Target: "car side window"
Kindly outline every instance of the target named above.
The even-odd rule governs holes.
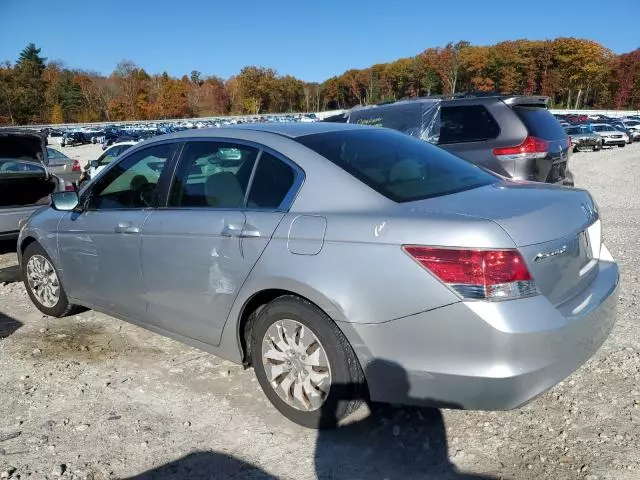
[[[482,105],[467,105],[463,106],[458,106],[442,107],[440,114],[440,132],[438,144],[445,144],[484,141],[495,139],[500,134],[500,129],[496,121],[486,108]]]
[[[249,193],[247,205],[248,208],[275,209],[279,208],[293,185],[295,180],[295,172],[293,168],[283,161],[268,153],[263,151],[258,163],[251,186]]]
[[[162,144],[138,151],[114,165],[96,184],[91,190],[89,206],[90,209],[131,209],[148,208],[155,204],[159,179],[167,162],[175,152],[176,144]]]
[[[168,206],[191,208],[195,207],[214,208],[243,208],[245,195],[258,153],[258,149],[250,146],[223,142],[208,141],[188,142],[183,151],[179,165],[171,188]]]

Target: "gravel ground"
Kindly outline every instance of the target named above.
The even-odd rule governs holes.
[[[640,353],[638,269],[640,262],[640,144],[621,149],[575,154],[570,161],[578,186],[588,188],[598,201],[605,224],[605,241],[623,269],[618,321],[609,339],[593,359],[560,384],[521,409],[508,412],[473,412],[385,407],[360,410],[349,425],[328,433],[305,430],[284,420],[266,401],[251,371],[91,310],[62,320],[42,316],[31,304],[23,288],[13,252],[0,256],[0,478],[216,478],[357,479],[466,478],[639,479],[640,475]],[[71,147],[62,150],[85,161],[98,156],[91,147]]]

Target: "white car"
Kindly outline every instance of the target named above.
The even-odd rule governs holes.
[[[131,141],[126,141],[113,144],[103,152],[103,154],[96,160],[92,160],[86,165],[82,174],[78,182],[78,184],[84,183],[86,181],[93,178],[101,171],[121,154],[132,146],[137,144],[139,142]]]
[[[616,145],[619,147],[625,147],[627,142],[629,142],[629,138],[627,134],[614,128],[613,126],[602,123],[591,125],[594,132],[595,133],[603,138],[603,146],[612,146]]]

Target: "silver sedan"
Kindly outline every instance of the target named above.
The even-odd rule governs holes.
[[[47,152],[48,162],[47,169],[53,174],[67,182],[74,183],[78,181],[82,172],[81,169],[80,162],[76,159],[71,159],[63,153],[51,147],[46,147]]]
[[[601,223],[596,204],[587,191],[565,187],[506,181],[432,145],[388,129],[329,123],[258,125],[182,132],[152,139],[131,148],[77,192],[54,193],[52,207],[36,213],[21,232],[18,247],[27,290],[34,304],[47,315],[63,317],[79,305],[99,310],[253,368],[268,399],[290,420],[309,427],[333,426],[365,400],[471,409],[511,409],[524,404],[570,374],[595,352],[613,328],[619,268],[601,239]]]

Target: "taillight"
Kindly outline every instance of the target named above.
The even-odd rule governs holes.
[[[572,144],[572,138],[571,136],[567,136],[567,145],[566,143],[567,148],[570,148]]]
[[[516,146],[495,148],[493,150],[493,155],[507,159],[516,159],[543,158],[549,152],[549,142],[529,135],[521,144]]]
[[[408,245],[402,248],[415,260],[463,297],[470,299],[489,299],[493,300],[514,298],[533,295],[538,293],[535,283],[520,253],[516,250],[485,250],[459,249]]]
[[[73,160],[72,171],[81,171],[81,168],[79,160],[75,159]]]
[[[65,182],[65,191],[74,191],[76,190],[75,186],[71,183],[69,182]]]

